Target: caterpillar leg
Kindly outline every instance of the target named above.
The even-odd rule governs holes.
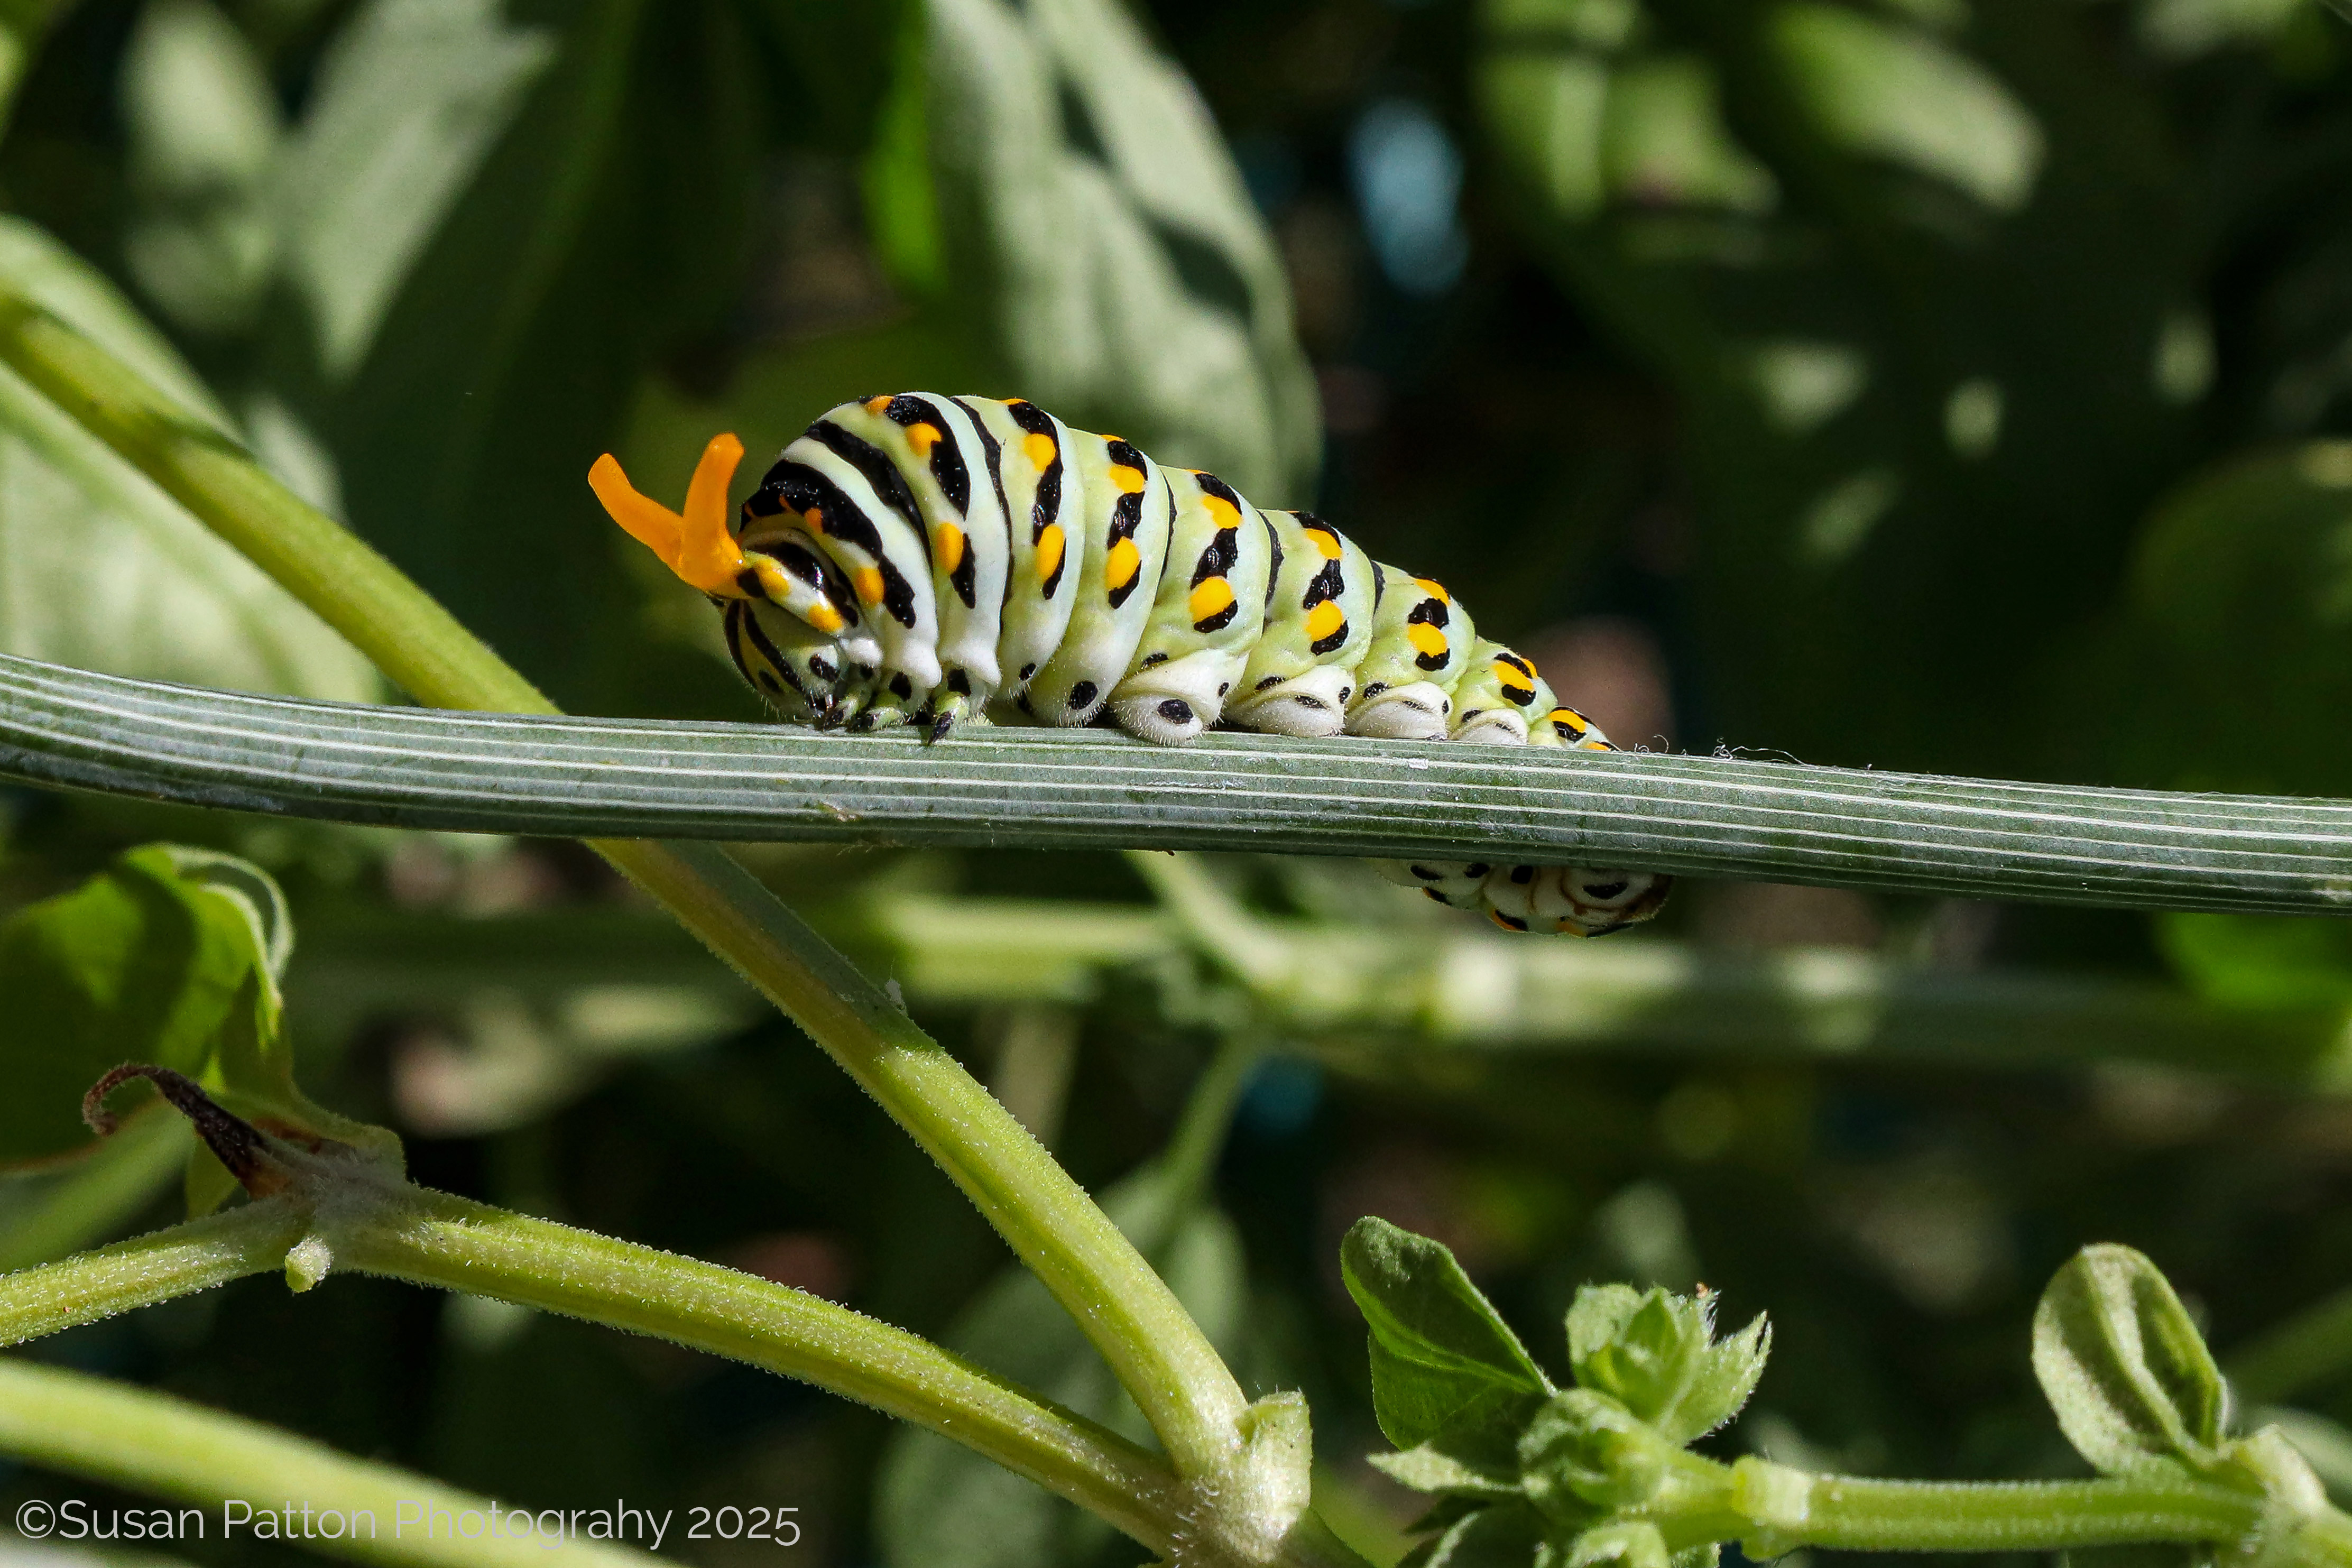
[[[1674,879],[1661,874],[1618,869],[1521,865],[1493,869],[1482,881],[1478,900],[1496,923],[1513,931],[1590,937],[1605,935],[1650,920],[1663,908]]]
[[[1416,888],[1434,901],[1463,910],[1478,910],[1483,884],[1495,868],[1491,862],[1457,863],[1454,862],[1376,860],[1369,863],[1386,879],[1399,885]]]
[[[1287,679],[1271,678],[1259,689],[1236,700],[1226,711],[1226,721],[1242,729],[1303,738],[1328,738],[1343,733],[1348,702],[1352,694],[1353,674],[1349,668],[1335,665],[1319,666]]]
[[[1377,689],[1368,688],[1360,695],[1346,719],[1347,734],[1381,739],[1436,741],[1447,739],[1452,702],[1444,689],[1432,682],[1419,681]]]

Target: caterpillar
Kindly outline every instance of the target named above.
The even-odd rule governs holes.
[[[1142,741],[1180,745],[1215,725],[1300,737],[1358,736],[1616,750],[1597,726],[1559,700],[1528,659],[1475,633],[1470,616],[1436,583],[1380,563],[1312,512],[1258,510],[1213,474],[1162,466],[1120,437],[1073,429],[1031,402],[909,393],[843,403],[790,443],[729,527],[726,495],[744,448],[731,434],[708,443],[679,514],[636,492],[610,453],[593,466],[588,481],[608,514],[720,611],[727,646],[740,674],[784,721],[859,731],[915,724],[937,740],[965,722],[1086,725],[1104,716]],[[1672,879],[1639,871],[1472,862],[1373,862],[1383,875],[1514,931],[1601,935],[1652,918],[1665,900]]]

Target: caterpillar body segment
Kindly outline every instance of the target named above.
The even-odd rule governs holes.
[[[729,650],[743,677],[785,721],[863,730],[914,723],[940,737],[961,722],[1087,723],[1105,716],[1141,740],[1180,744],[1219,724],[1265,732],[1615,749],[1591,721],[1561,704],[1526,658],[1477,634],[1470,616],[1439,584],[1377,563],[1313,513],[1260,510],[1213,474],[1163,468],[1124,439],[1072,429],[1030,403],[908,393],[840,405],[788,446],[728,530],[723,498],[741,447],[728,436],[709,444],[681,516],[636,493],[608,455],[591,470],[591,485],[614,519],[719,606]],[[1594,936],[1648,920],[1664,904],[1672,879],[1650,873],[1502,862],[1374,862],[1384,876],[1515,931]]]
[[[1275,548],[1265,624],[1225,710],[1226,721],[1240,728],[1310,738],[1342,734],[1348,709],[1354,695],[1356,668],[1370,646],[1377,600],[1374,566],[1360,547],[1310,512],[1263,511]]]

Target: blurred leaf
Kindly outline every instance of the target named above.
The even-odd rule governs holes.
[[[0,1160],[20,1163],[85,1152],[96,1142],[79,1117],[82,1094],[104,1073],[127,1060],[151,1062],[197,1078],[211,1076],[215,1052],[242,1014],[249,1034],[275,1037],[277,978],[270,959],[282,928],[283,904],[262,873],[208,852],[154,845],[128,852],[81,888],[20,910],[0,927],[0,990],[11,1007],[5,1073],[11,1089],[0,1110]]]
[[[1109,1528],[964,1447],[908,1426],[894,1434],[875,1493],[875,1528],[888,1568],[1033,1568],[1089,1561],[1112,1539]],[[1024,1268],[1002,1272],[959,1317],[943,1340],[949,1348],[1140,1441],[1150,1441],[1150,1427],[1073,1320]],[[1239,1236],[1223,1212],[1198,1203],[1192,1180],[1154,1164],[1119,1183],[1101,1196],[1106,1213],[1158,1271],[1219,1352],[1231,1358],[1243,1328],[1247,1280]]]
[[[1433,1439],[1508,1423],[1509,1415],[1551,1392],[1551,1385],[1492,1306],[1444,1245],[1369,1215],[1352,1226],[1341,1246],[1341,1266],[1347,1288],[1368,1322],[1375,1412],[1382,1431],[1398,1448],[1410,1450]]]
[[[1297,340],[1281,264],[1233,163],[1190,81],[1151,47],[1129,14],[1106,0],[1040,0],[1019,9],[1003,0],[934,0],[929,41],[930,170],[955,296],[1012,373],[1020,392],[1076,424],[1125,434],[1169,461],[1211,468],[1267,505],[1303,505],[1310,500],[1320,445],[1316,388]],[[879,164],[875,201],[887,212],[920,199],[892,185]]]
[[[285,174],[289,272],[310,309],[320,370],[331,382],[342,382],[365,360],[395,294],[556,50],[558,36],[550,27],[509,25],[502,0],[372,0],[338,34],[324,60]]]
[[[323,1136],[349,1143],[397,1168],[400,1149],[391,1133],[336,1115],[307,1100],[294,1081],[279,985],[293,942],[284,895],[266,872],[234,857],[188,846],[152,845],[126,852],[80,888],[19,910],[0,927],[0,990],[13,1010],[7,1060],[0,1066],[12,1089],[0,1112],[0,1163],[32,1163],[87,1152],[96,1142],[79,1117],[83,1094],[106,1072],[128,1060],[167,1068],[197,1080],[228,1110],[289,1137]],[[189,1156],[187,1187],[192,1210],[204,1213],[234,1190],[235,1183],[208,1152],[197,1146]]]
[[[2021,0],[1980,0],[1958,26],[1946,7],[1873,7],[1813,0],[1741,7],[1676,0],[1485,0],[1473,84],[1529,244],[1591,319],[1660,373],[1678,400],[1696,536],[1673,589],[1700,657],[1709,741],[1774,745],[1811,762],[1999,772],[2053,768],[2073,730],[2015,718],[2082,686],[2053,667],[2114,603],[2119,563],[2149,499],[2192,449],[2179,411],[2209,395],[2211,342],[2189,308],[2203,273],[2192,179],[2141,62],[2121,61],[2092,13]],[[1558,520],[1534,509],[1496,518],[1490,550],[1532,558]],[[2000,647],[2000,659],[1955,658],[1952,648]],[[1639,160],[1612,154],[1612,146],[1657,148]]]
[[[207,0],[152,0],[143,10],[124,59],[121,84],[131,189],[136,205],[125,239],[126,260],[141,287],[179,325],[199,332],[230,332],[250,324],[272,276],[277,253],[268,191],[280,138],[277,100],[261,63],[235,26]]]
[[[2175,781],[2190,787],[2337,795],[2352,795],[2352,441],[2326,441],[2238,458],[2189,480],[2158,507],[2139,544],[2130,580],[2131,605],[2154,642],[2168,680],[2149,682],[2144,667],[2137,675],[2139,691],[2160,691],[2161,705],[2141,722],[2140,751],[2164,752]],[[2176,736],[2148,727],[2197,711],[2227,711],[2239,732],[2260,738],[2260,744],[2223,749],[2180,747]]]
[[[357,701],[375,699],[382,686],[367,662],[318,617],[11,372],[0,372],[0,647],[13,653],[126,676]],[[164,341],[91,268],[31,225],[0,216],[0,275],[139,369],[154,384],[226,433],[234,427],[203,384]]]
[[[633,392],[657,354],[720,321],[740,289],[758,131],[756,68],[734,6],[711,0],[651,9],[641,0],[589,0],[571,12],[552,58],[486,156],[478,139],[547,41],[544,33],[474,35],[502,68],[480,75],[457,61],[461,41],[425,26],[425,9],[386,11],[342,70],[339,116],[317,143],[320,177],[303,188],[325,205],[310,253],[314,298],[333,300],[346,347],[373,317],[373,348],[356,373],[322,397],[318,426],[341,460],[354,525],[565,706],[601,711],[660,705],[669,677],[639,638],[638,595],[583,479],[591,458],[613,444]],[[368,252],[373,205],[345,205],[335,179],[373,126],[428,125],[457,100],[468,129],[405,161],[369,165],[368,184],[430,165],[438,188],[479,163],[412,265],[400,277],[388,310],[373,307],[386,281]],[[438,210],[420,202],[401,222],[422,226]],[[419,68],[382,77],[412,50]]]
[[[1794,0],[1779,7],[1771,30],[1797,97],[1832,142],[1853,153],[1886,159],[1947,180],[1997,210],[2017,210],[2030,199],[2044,155],[2043,136],[2032,114],[1990,71],[1925,31],[1822,0]]]
[[[2252,1008],[2352,1007],[2352,922],[2338,919],[2184,914],[2161,916],[2157,928],[2161,947],[2175,969],[2198,994],[2222,1005]]]
[[[2102,1474],[2122,1474],[2176,1464],[2208,1472],[2218,1464],[2227,1398],[2225,1384],[2198,1331],[2165,1278],[2145,1256],[2124,1246],[2098,1245],[2085,1247],[2053,1277],[2034,1313],[2032,1361],[2037,1377],[2069,1442]]]
[[[63,1171],[36,1174],[17,1173],[0,1182],[0,1274],[53,1260],[113,1238],[153,1202],[187,1166],[194,1142],[186,1121],[156,1109],[130,1119],[111,1138]]]

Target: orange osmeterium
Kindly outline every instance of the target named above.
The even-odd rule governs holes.
[[[609,453],[599,458],[589,472],[589,483],[606,510],[625,531],[653,551],[679,578],[708,595],[732,598],[751,597],[738,581],[747,565],[745,554],[727,527],[728,489],[745,448],[732,434],[720,434],[709,441],[689,484],[683,516],[639,493],[629,482],[617,460]]]

